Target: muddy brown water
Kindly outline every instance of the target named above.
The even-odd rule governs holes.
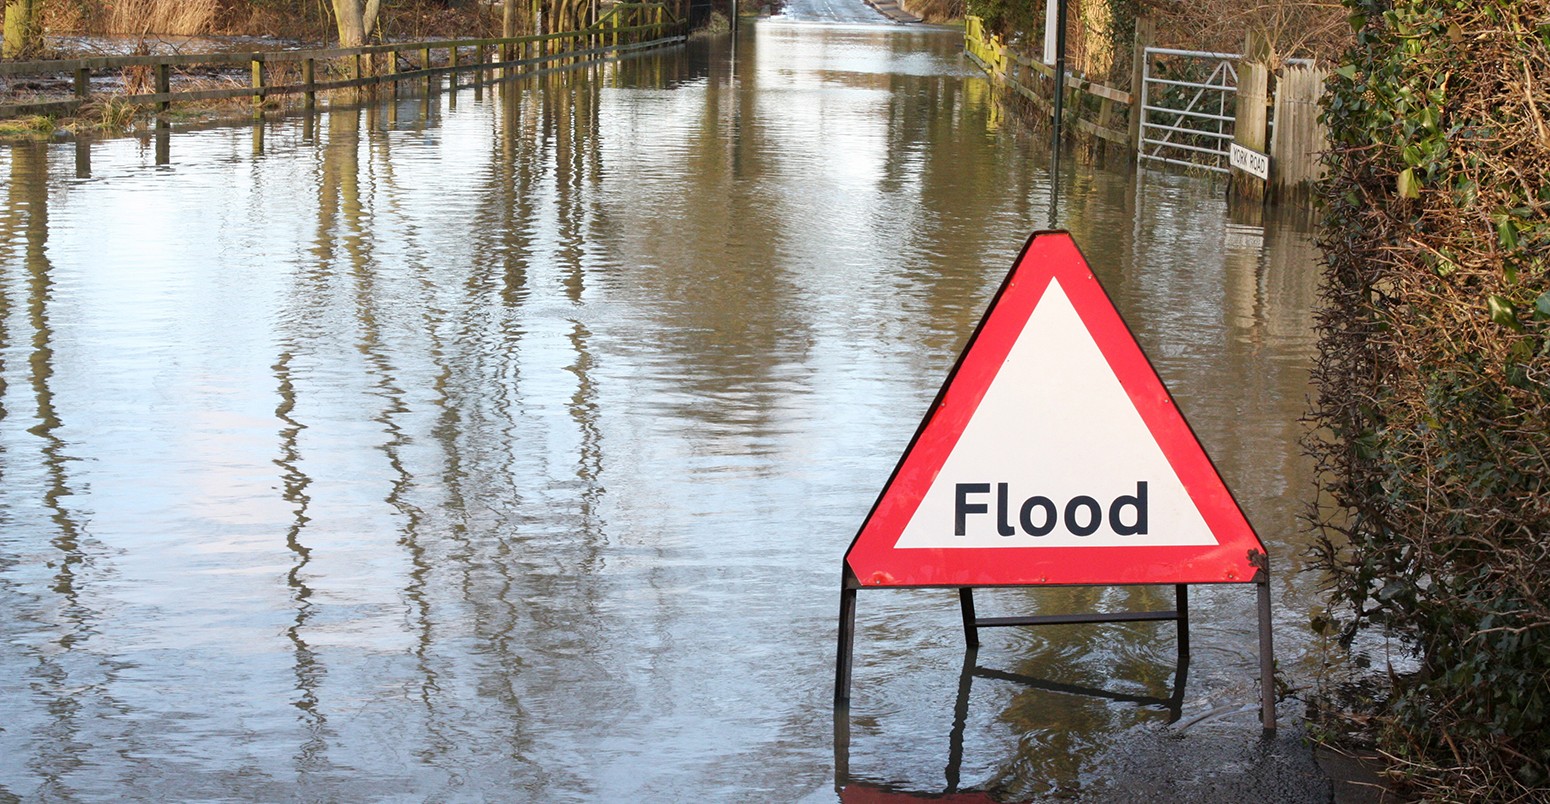
[[[1246,800],[1276,788],[1280,800],[1328,796],[1297,743],[1295,702],[1282,703],[1282,736],[1260,741],[1253,589],[1202,587],[1193,596],[1192,654],[1182,681],[1171,626],[1128,624],[994,631],[967,668],[952,591],[862,591],[854,703],[838,730],[831,705],[840,558],[963,341],[1029,232],[1048,226],[1052,186],[1060,193],[1055,223],[1071,230],[1274,553],[1278,662],[1290,689],[1311,683],[1319,651],[1306,632],[1315,580],[1299,572],[1307,536],[1296,522],[1312,485],[1295,443],[1306,402],[1317,257],[1308,227],[1292,221],[1230,224],[1219,185],[1199,178],[1066,164],[1052,182],[1043,141],[1005,122],[953,30],[768,21],[679,49],[482,90],[443,91],[320,116],[154,137],[0,147],[0,755],[0,800],[884,800],[959,791],[963,800]],[[1169,606],[1171,587],[983,592],[983,615]]]

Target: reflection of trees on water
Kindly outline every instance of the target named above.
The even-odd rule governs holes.
[[[550,656],[572,660],[593,653],[602,614],[594,574],[601,566],[604,456],[592,331],[581,311],[591,293],[590,229],[599,217],[598,85],[556,75],[499,84],[492,100],[500,104],[486,160],[479,165],[473,218],[457,227],[468,239],[419,224],[425,198],[401,172],[396,133],[362,129],[359,112],[331,113],[316,165],[317,218],[310,265],[298,272],[275,374],[280,393],[282,493],[296,515],[286,538],[295,559],[288,577],[297,614],[290,629],[305,736],[297,766],[329,769],[325,754],[359,738],[333,725],[346,675],[331,679],[327,667],[344,659],[337,650],[309,645],[308,631],[333,616],[315,584],[331,573],[307,535],[332,514],[317,507],[306,458],[332,446],[328,409],[359,380],[362,394],[379,401],[362,412],[379,428],[385,495],[406,565],[402,596],[416,669],[416,699],[424,710],[404,738],[421,764],[451,771],[492,746],[470,744],[458,724],[479,723],[481,732],[504,740],[510,783],[529,790],[562,769],[538,770],[530,762],[529,706],[570,687],[587,688],[594,704],[618,693],[607,684],[556,678]],[[534,317],[561,305],[576,310],[562,330]],[[485,648],[473,655],[448,646],[472,638]],[[397,233],[391,244],[380,241],[379,230]]]
[[[48,256],[50,175],[47,144],[32,143],[11,146],[9,187],[0,228],[0,249],[19,244],[18,252],[5,253],[5,274],[0,276],[0,399],[12,399],[3,356],[14,345],[27,348],[25,371],[36,423],[26,429],[29,450],[0,444],[0,478],[6,478],[9,494],[39,492],[37,503],[52,526],[47,550],[29,541],[30,533],[8,534],[0,544],[0,590],[5,596],[37,594],[43,589],[12,585],[6,577],[13,568],[33,573],[41,562],[52,570],[46,589],[59,597],[52,605],[36,599],[29,607],[54,612],[31,625],[51,634],[50,645],[20,649],[30,661],[10,669],[13,683],[24,677],[33,679],[32,689],[43,694],[32,735],[19,727],[27,719],[18,715],[11,725],[15,737],[32,736],[51,746],[66,746],[66,750],[40,749],[27,756],[28,767],[42,782],[32,795],[73,796],[68,777],[85,764],[79,754],[92,724],[92,709],[99,704],[115,705],[103,689],[118,671],[97,664],[86,645],[97,632],[96,614],[86,600],[101,568],[92,566],[100,559],[88,552],[88,536],[78,514],[69,503],[76,494],[68,469],[73,460],[58,432],[64,426],[55,400],[55,335],[50,307],[54,299],[53,267]],[[12,284],[22,284],[25,302],[20,312],[29,338],[13,335]],[[15,420],[18,410],[0,406],[0,424]],[[7,515],[26,507],[26,501],[7,506]],[[37,447],[37,465],[30,465],[31,446]],[[15,641],[17,647],[31,642],[30,638]],[[24,478],[39,474],[36,484]]]
[[[1018,684],[1016,680],[989,680],[978,683],[1008,685],[1011,695],[999,718],[1019,738],[1016,752],[1002,762],[984,786],[1011,797],[1048,796],[1079,790],[1115,737],[1145,723],[1165,723],[1177,716],[1166,707],[1092,694],[1074,694]],[[1171,697],[1178,667],[1173,623],[1138,625],[1040,626],[1017,636],[1017,657],[1010,673],[1123,696],[1165,700]],[[1138,611],[1170,608],[1172,591],[1149,587],[1078,588],[1039,590],[1039,612]]]
[[[320,709],[318,691],[326,673],[317,654],[306,641],[305,634],[309,621],[317,611],[305,575],[313,551],[302,541],[302,532],[308,521],[307,511],[310,500],[306,491],[312,480],[302,471],[299,435],[305,426],[292,416],[296,403],[296,393],[291,370],[294,354],[288,350],[282,352],[273,367],[280,401],[274,415],[283,423],[280,431],[281,451],[276,463],[282,471],[281,478],[282,497],[293,510],[294,520],[286,527],[285,546],[296,556],[285,578],[295,610],[294,618],[285,631],[294,653],[294,671],[298,696],[293,703],[301,713],[304,738],[295,758],[298,774],[304,779],[326,768],[327,736],[327,718]]]

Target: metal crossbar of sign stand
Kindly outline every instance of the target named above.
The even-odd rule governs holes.
[[[1235,65],[1241,54],[1150,48],[1145,49],[1140,94],[1141,114],[1139,159],[1206,170],[1225,174],[1229,172],[1228,159],[1234,126],[1238,77]],[[1160,63],[1165,60],[1176,67],[1165,77],[1161,76]],[[1203,74],[1203,79],[1191,78]]]
[[[1011,617],[977,618],[972,587],[961,587],[959,592],[966,642],[970,648],[979,648],[979,628],[1060,624],[1084,624],[1093,623],[1174,621],[1178,623],[1178,640],[1182,652],[1188,652],[1188,627],[1187,584],[1175,584],[1176,609],[1138,612],[1068,614]]]

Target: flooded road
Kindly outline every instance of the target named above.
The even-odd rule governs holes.
[[[1275,777],[1300,761],[1295,729],[1259,742],[1252,588],[1201,587],[1192,600],[1192,661],[1180,668],[1171,627],[1137,624],[992,631],[967,669],[952,591],[862,591],[852,716],[837,733],[831,702],[841,557],[963,341],[1030,231],[1046,226],[1056,186],[1059,225],[1071,229],[1273,552],[1280,669],[1292,688],[1309,683],[1316,652],[1305,633],[1314,580],[1297,572],[1305,538],[1295,520],[1312,485],[1296,446],[1313,338],[1309,313],[1316,277],[1311,234],[1293,224],[1229,225],[1219,188],[1193,178],[1066,165],[1052,183],[1044,145],[1006,125],[952,30],[772,22],[745,26],[741,37],[515,83],[265,124],[128,140],[0,147],[0,740],[0,800],[239,799],[827,801],[979,790],[971,800],[1234,800],[1232,782]],[[982,615],[1167,607],[1171,588],[986,591]]]

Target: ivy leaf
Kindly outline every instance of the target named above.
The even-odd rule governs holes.
[[[1399,196],[1405,198],[1415,199],[1419,198],[1419,190],[1418,183],[1414,175],[1413,168],[1407,168],[1398,175],[1397,184],[1397,191]]]
[[[1534,319],[1538,320],[1543,320],[1550,319],[1550,291],[1548,291],[1539,296],[1535,303]]]
[[[1492,320],[1497,323],[1519,332],[1523,331],[1523,326],[1517,317],[1512,303],[1504,297],[1497,295],[1490,295],[1487,300]]]
[[[1438,132],[1441,114],[1436,106],[1427,106],[1422,110],[1421,117],[1421,122],[1423,127],[1432,132]]]
[[[1354,81],[1357,73],[1357,67],[1353,64],[1348,64],[1337,68],[1334,72],[1346,79]]]
[[[1504,217],[1498,222],[1497,229],[1499,241],[1504,249],[1510,250],[1516,248],[1518,241],[1517,236],[1518,232],[1515,224],[1510,218]]]

